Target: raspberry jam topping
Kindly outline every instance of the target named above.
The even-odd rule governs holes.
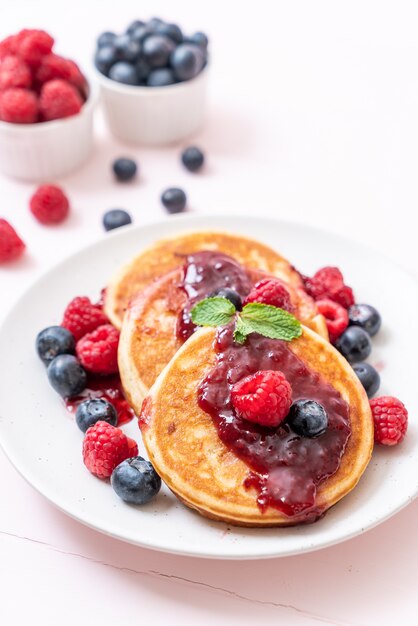
[[[118,374],[111,376],[97,376],[89,375],[86,389],[80,395],[65,400],[66,406],[70,413],[75,413],[79,404],[88,399],[92,399],[103,398],[110,402],[115,407],[118,417],[118,426],[128,422],[136,415],[124,396],[120,378]]]
[[[187,304],[179,315],[177,326],[177,336],[181,339],[185,340],[191,336],[196,328],[191,320],[190,311],[196,303],[224,288],[234,289],[241,297],[245,297],[251,290],[252,282],[246,271],[237,261],[225,254],[215,251],[201,251],[186,257],[186,262],[183,268],[183,277],[181,285],[188,298]]]
[[[285,341],[269,339],[255,333],[249,335],[244,345],[233,342],[233,330],[230,326],[218,329],[215,344],[217,363],[199,386],[198,399],[200,407],[211,416],[223,443],[252,469],[244,484],[246,488],[254,487],[257,492],[257,503],[263,512],[271,505],[290,517],[297,514],[307,521],[314,521],[323,513],[315,504],[317,487],[325,479],[333,475],[339,467],[351,430],[349,419],[349,407],[337,390],[312,370],[290,350]],[[328,415],[328,427],[325,433],[316,438],[307,438],[296,435],[285,421],[276,428],[268,428],[250,422],[236,416],[231,400],[231,390],[233,385],[244,377],[259,370],[281,370],[292,387],[293,401],[304,398],[314,400],[324,407]]]

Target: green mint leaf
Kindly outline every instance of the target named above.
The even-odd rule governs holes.
[[[239,314],[237,315],[234,333],[233,337],[234,341],[240,344],[244,343],[249,333],[252,332],[251,330]]]
[[[243,334],[238,331],[235,329],[233,337],[233,340],[237,343],[241,345],[245,343],[247,336],[246,334]]]
[[[249,303],[243,309],[240,315],[242,322],[244,322],[245,332],[243,328],[239,329],[240,334],[255,332],[267,337],[286,341],[290,341],[298,337],[302,334],[302,328],[300,322],[290,313],[282,309],[273,306],[260,303]]]
[[[214,327],[228,324],[232,319],[236,312],[234,305],[228,299],[221,297],[210,297],[199,302],[191,309],[191,318],[194,324],[201,326],[210,326]]]

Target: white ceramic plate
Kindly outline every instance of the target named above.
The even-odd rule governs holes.
[[[417,344],[416,335],[416,314],[418,310],[418,290],[415,281],[384,258],[362,246],[334,235],[296,224],[251,217],[198,216],[183,216],[140,228],[128,227],[112,234],[61,263],[32,286],[10,313],[0,332],[0,368],[2,379],[2,391],[0,395],[0,441],[8,457],[28,482],[59,508],[81,522],[102,532],[135,544],[169,552],[198,556],[222,558],[255,558],[291,555],[325,547],[357,535],[385,520],[412,500],[418,494],[417,413],[417,399],[415,384]],[[283,253],[302,271],[308,274],[325,265],[338,265],[344,272],[347,283],[354,286],[358,301],[371,303],[379,309],[384,319],[383,329],[375,339],[371,362],[379,367],[382,379],[381,394],[392,394],[401,398],[409,408],[410,424],[407,438],[398,448],[376,450],[369,466],[359,485],[321,520],[311,525],[282,529],[241,529],[206,520],[185,507],[165,487],[154,501],[141,508],[128,505],[117,498],[109,484],[90,475],[81,461],[82,435],[48,383],[45,371],[34,350],[35,336],[40,329],[60,321],[65,306],[74,295],[88,295],[96,299],[112,272],[131,256],[158,238],[184,231],[200,229],[225,230],[258,238]],[[139,441],[140,435],[136,422],[123,426],[127,433]]]

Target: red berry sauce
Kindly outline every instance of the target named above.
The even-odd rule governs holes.
[[[118,374],[110,376],[95,376],[89,375],[86,389],[80,395],[65,400],[66,406],[70,413],[75,413],[79,404],[88,399],[92,399],[103,398],[109,401],[115,407],[118,417],[118,427],[128,422],[136,415],[130,406],[124,395],[120,378]]]
[[[234,289],[241,297],[245,297],[250,291],[253,284],[245,269],[233,258],[217,251],[201,251],[186,257],[186,262],[183,268],[183,278],[180,285],[187,295],[188,300],[186,305],[180,314],[177,325],[177,336],[184,341],[192,335],[196,327],[191,320],[190,311],[196,303],[224,288]]]
[[[276,508],[288,516],[299,515],[307,522],[313,521],[322,515],[322,511],[315,504],[317,487],[325,479],[333,475],[339,467],[351,430],[349,418],[349,407],[337,390],[310,368],[292,352],[284,341],[269,339],[254,333],[249,336],[243,346],[233,342],[233,327],[218,328],[215,344],[217,363],[201,383],[198,392],[199,406],[211,416],[223,443],[250,467],[251,471],[244,484],[246,488],[254,487],[258,493],[257,502],[261,510],[265,511],[270,506]],[[285,421],[274,429],[257,425],[235,416],[231,400],[231,389],[235,382],[259,370],[279,370],[284,373],[292,388],[293,401],[304,398],[311,399],[323,405],[328,415],[328,428],[324,434],[316,438],[306,438],[296,435]]]
[[[107,290],[106,286],[105,288],[102,288],[100,292],[99,299],[95,305],[93,305],[103,310],[104,307]]]

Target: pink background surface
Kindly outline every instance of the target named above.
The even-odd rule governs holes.
[[[64,226],[50,230],[35,223],[26,208],[33,186],[0,177],[1,215],[11,220],[29,246],[27,255],[12,267],[0,269],[0,320],[20,293],[41,273],[82,245],[104,236],[100,218],[107,208],[120,207],[130,210],[137,225],[165,215],[158,198],[162,189],[175,184],[188,191],[190,210],[201,212],[257,213],[317,225],[362,241],[382,251],[418,277],[416,242],[418,107],[416,26],[418,9],[414,2],[292,2],[259,2],[248,9],[236,1],[227,4],[159,1],[107,3],[72,1],[70,5],[44,0],[35,3],[19,1],[0,7],[0,38],[23,27],[45,27],[57,38],[57,52],[75,58],[88,72],[96,33],[106,29],[122,29],[131,19],[156,16],[178,21],[187,30],[206,30],[211,37],[212,61],[209,114],[205,128],[195,139],[207,152],[208,163],[205,173],[194,177],[179,166],[179,148],[152,150],[124,148],[109,136],[99,112],[95,150],[86,167],[61,181],[72,201],[73,213]],[[34,624],[115,623],[211,623],[242,624],[259,623],[360,625],[417,624],[416,582],[418,502],[374,530],[338,546],[307,555],[267,561],[220,562],[173,556],[136,548],[98,534],[69,519],[28,486],[0,452],[3,498],[0,515],[1,569],[0,619],[9,625],[29,620]],[[108,169],[113,157],[132,154],[140,162],[141,178],[134,185],[115,185]]]

